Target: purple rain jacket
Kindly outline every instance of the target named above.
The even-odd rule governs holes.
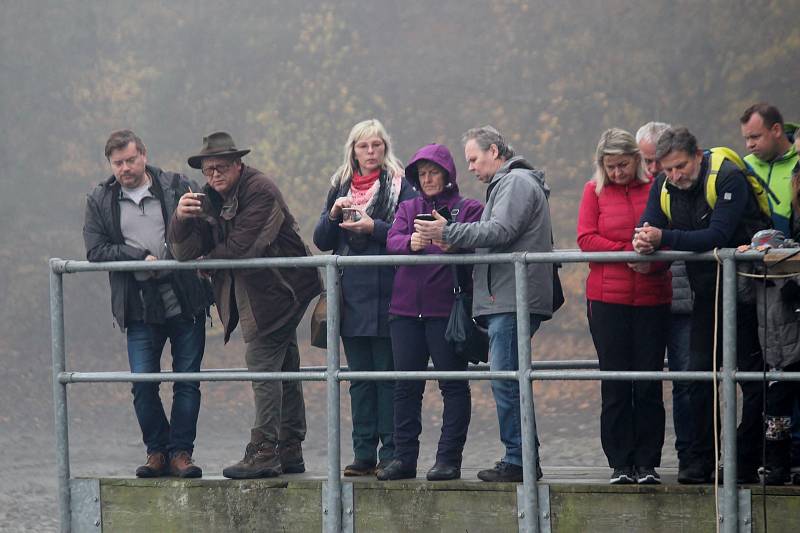
[[[387,252],[391,254],[440,254],[444,253],[437,245],[429,244],[422,252],[412,252],[410,248],[411,235],[414,230],[414,217],[418,214],[430,212],[445,205],[452,211],[454,221],[471,222],[480,220],[484,205],[474,199],[461,199],[456,181],[456,171],[452,155],[444,145],[430,144],[419,149],[406,167],[406,178],[420,192],[420,196],[399,203],[394,222],[387,236]],[[451,265],[420,265],[416,266],[399,266],[395,275],[389,312],[393,315],[420,317],[446,317],[450,314],[454,299],[454,283]],[[422,193],[416,166],[420,160],[432,161],[443,167],[447,173],[447,184],[442,192],[432,197],[425,197]],[[458,213],[453,212],[461,201]]]

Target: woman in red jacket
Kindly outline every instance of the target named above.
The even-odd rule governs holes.
[[[666,265],[658,263],[591,263],[586,286],[588,320],[601,370],[617,371],[628,370],[643,371],[662,370],[669,319],[671,296],[671,280]],[[625,130],[611,129],[603,133],[597,146],[594,175],[584,188],[577,224],[578,243],[582,251],[631,251],[634,230],[646,205],[651,183],[644,170],[638,147],[633,136]],[[601,439],[604,452],[613,471],[610,483],[661,483],[656,469],[660,464],[664,435],[665,418],[661,381],[602,381]]]

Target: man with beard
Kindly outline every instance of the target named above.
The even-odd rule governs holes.
[[[129,129],[112,132],[106,144],[105,153],[113,175],[94,189],[87,197],[83,234],[89,261],[122,261],[172,259],[164,241],[166,228],[182,194],[189,190],[190,182],[186,177],[147,164],[147,152],[142,140]],[[205,319],[210,303],[210,291],[195,271],[182,270],[173,272],[110,272],[112,313],[121,329],[126,332],[129,364],[133,373],[155,373],[161,371],[160,360],[166,340],[170,340],[173,372],[199,372],[205,344]],[[159,382],[137,382],[133,384],[134,407],[147,449],[147,462],[136,470],[137,477],[158,477],[169,473],[181,477],[200,477],[202,472],[192,459],[201,394],[198,382],[174,382],[171,416],[167,419],[159,395]]]
[[[686,128],[668,129],[660,135],[656,148],[656,157],[663,168],[651,189],[648,203],[633,240],[634,250],[647,255],[660,248],[700,252],[748,244],[755,232],[769,226],[770,222],[762,212],[743,172],[731,160],[723,159],[718,168],[712,168],[712,156],[698,148],[697,140]],[[695,299],[691,317],[690,351],[690,371],[710,371],[713,367],[715,317],[721,323],[722,305],[715,300],[716,265],[709,262],[687,262],[687,271]],[[715,466],[712,383],[704,381],[692,381],[689,390],[691,404],[694,410],[694,432],[686,459],[679,467],[678,482],[687,484],[709,482]],[[737,432],[738,482],[758,482],[757,469],[761,462],[762,406],[762,386],[756,382],[740,382],[743,393],[742,419]],[[740,371],[755,371],[762,369],[762,357],[757,335],[755,303],[738,302],[737,307],[737,364]],[[711,206],[706,193],[708,179],[715,179],[716,202]],[[722,341],[721,334],[717,344],[717,370],[721,363]]]

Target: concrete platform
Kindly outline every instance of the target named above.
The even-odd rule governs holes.
[[[212,475],[197,480],[108,478],[73,480],[73,531],[134,532],[250,532],[261,531],[320,532],[322,527],[322,488],[325,480],[318,472],[259,480],[231,480]],[[715,530],[714,485],[686,486],[675,483],[676,469],[661,469],[663,485],[609,485],[607,468],[544,467],[541,498],[546,527],[553,532],[702,532]],[[463,480],[431,483],[422,479],[380,482],[371,477],[345,478],[345,524],[360,532],[517,532],[517,484],[484,483],[476,479],[477,468],[462,471]],[[760,486],[740,486],[740,531],[765,532],[763,509],[765,504],[769,532],[800,532],[800,486],[768,487],[763,495]]]

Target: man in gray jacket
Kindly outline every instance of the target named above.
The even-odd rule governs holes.
[[[495,127],[485,126],[467,131],[463,138],[469,170],[482,182],[488,184],[486,205],[480,221],[469,223],[448,223],[436,213],[434,222],[417,221],[414,228],[423,237],[452,247],[474,248],[476,253],[550,252],[552,248],[552,233],[548,199],[549,190],[544,180],[544,174],[514,152]],[[491,370],[518,370],[516,311],[516,290],[513,264],[478,265],[474,267],[473,315],[488,326],[490,340]],[[505,456],[492,468],[480,471],[477,476],[484,481],[522,482],[522,448],[520,415],[519,387],[517,381],[493,380],[492,387],[498,414],[501,440],[506,448]],[[527,264],[528,306],[530,317],[530,335],[534,334],[542,322],[553,315],[553,268],[551,264]],[[537,479],[541,477],[541,470],[537,464]]]

